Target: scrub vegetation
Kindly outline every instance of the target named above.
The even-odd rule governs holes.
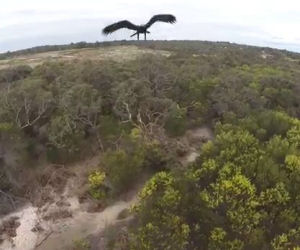
[[[54,50],[88,48],[95,51],[105,46],[111,49],[115,46],[125,51],[133,45],[140,50],[154,51],[126,60],[115,60],[109,57],[104,60],[92,58],[49,60],[33,66],[19,64],[4,68],[0,72],[0,151],[1,157],[0,180],[0,212],[6,213],[14,209],[19,197],[27,198],[36,172],[44,171],[42,166],[68,164],[99,154],[100,162],[86,177],[88,195],[96,200],[115,200],[130,189],[146,175],[150,177],[140,192],[138,200],[130,212],[135,223],[129,223],[117,231],[109,242],[109,249],[170,249],[174,250],[193,249],[299,249],[300,242],[300,55],[292,52],[232,44],[191,41],[148,42],[137,43],[89,44],[85,43],[58,47],[42,47],[24,51],[2,54],[2,60],[13,60],[12,57],[21,56]],[[179,140],[187,130],[204,126],[214,130],[214,139],[202,144],[197,160],[183,167],[178,158],[186,153]],[[84,248],[91,245],[84,242]],[[77,248],[82,245],[79,241]]]

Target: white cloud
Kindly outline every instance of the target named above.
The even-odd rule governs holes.
[[[272,46],[300,51],[300,2],[296,0],[259,0],[245,1],[229,0],[225,1],[215,0],[164,0],[154,0],[146,2],[138,0],[112,0],[108,1],[92,0],[85,1],[79,0],[43,0],[10,0],[1,4],[0,15],[1,19],[0,26],[0,51],[12,50],[44,44],[74,42],[84,40],[91,41],[100,40],[129,39],[130,32],[123,30],[109,37],[102,37],[101,28],[111,22],[123,19],[128,19],[138,24],[146,22],[153,14],[162,13],[173,13],[178,17],[178,23],[174,26],[162,24],[152,26],[150,39],[187,39],[220,40],[266,46]]]

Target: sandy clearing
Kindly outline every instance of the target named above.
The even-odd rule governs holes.
[[[136,196],[128,201],[118,201],[113,205],[106,208],[103,212],[97,213],[78,212],[72,219],[64,222],[60,222],[56,225],[53,225],[52,229],[54,232],[51,236],[38,247],[35,249],[40,250],[56,250],[65,249],[73,244],[75,240],[80,239],[94,233],[101,231],[106,227],[115,223],[119,214],[122,210],[127,209],[136,202]]]
[[[35,233],[30,230],[34,227],[38,220],[37,212],[37,208],[32,207],[29,203],[27,206],[23,207],[20,211],[10,214],[6,216],[0,220],[0,223],[4,220],[8,219],[10,217],[15,216],[19,217],[20,226],[17,228],[16,232],[17,236],[13,238],[13,243],[9,241],[6,240],[0,247],[1,250],[30,250],[34,249],[35,245],[35,243],[38,237],[36,233]]]
[[[204,143],[210,140],[213,140],[214,136],[213,137],[213,132],[209,127],[205,126],[197,128],[188,130],[186,132],[179,140],[182,143],[188,148],[187,153],[179,159],[182,165],[186,166],[190,163],[194,162],[200,154],[200,149],[203,144]]]
[[[102,212],[90,213],[81,207],[75,190],[78,179],[71,177],[66,184],[64,192],[56,198],[61,200],[61,197],[68,204],[66,208],[70,211],[73,217],[63,218],[53,221],[51,220],[47,221],[40,219],[43,215],[43,211],[45,207],[47,212],[57,209],[56,202],[57,200],[39,209],[34,207],[29,204],[17,212],[11,214],[1,219],[4,220],[12,216],[16,216],[20,217],[20,225],[17,229],[17,236],[13,238],[13,242],[6,241],[0,246],[0,250],[55,250],[68,249],[74,245],[74,241],[85,238],[90,235],[101,233],[109,225],[113,225],[119,221],[118,216],[124,209],[128,209],[138,201],[138,193],[142,186],[137,187],[130,191],[130,197],[125,200],[120,200],[107,207]],[[188,148],[187,152],[180,160],[183,167],[196,160],[200,153],[199,150],[202,144],[207,141],[213,139],[213,134],[210,128],[202,127],[189,130],[179,140],[185,143]],[[79,171],[78,175],[82,176],[84,167],[91,166],[95,166],[100,158],[94,157],[86,161],[73,165],[74,171]],[[31,231],[37,223],[45,230],[41,232],[33,232]]]
[[[49,52],[45,52],[27,55],[17,56],[10,59],[0,60],[0,69],[8,68],[8,67],[27,64],[33,67],[35,67],[45,62],[60,61],[68,61],[76,59],[81,60],[112,60],[118,62],[133,60],[140,56],[147,54],[151,54],[162,55],[167,57],[171,55],[171,52],[166,51],[162,50],[155,50],[144,48],[140,48],[134,45],[125,46],[117,46],[97,48],[91,48],[77,49],[57,51]]]

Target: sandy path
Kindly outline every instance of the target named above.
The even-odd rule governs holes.
[[[20,226],[16,229],[17,236],[13,238],[13,243],[7,240],[0,246],[0,250],[58,250],[67,249],[74,244],[74,241],[81,239],[93,233],[100,232],[109,225],[112,225],[118,221],[117,218],[121,211],[128,209],[137,201],[137,195],[135,194],[129,201],[119,201],[103,210],[102,212],[96,213],[90,213],[78,210],[78,201],[76,197],[69,198],[68,201],[72,203],[74,211],[72,218],[64,219],[54,222],[41,222],[42,227],[47,230],[39,234],[31,231],[39,220],[37,209],[29,205],[14,213],[1,219],[0,222],[14,216],[18,216],[19,218]]]
[[[179,159],[182,165],[186,166],[190,163],[194,162],[200,154],[200,149],[203,144],[204,143],[208,141],[213,140],[214,137],[213,132],[209,127],[204,126],[202,127],[201,127],[189,130],[180,138],[180,142],[184,144],[188,149],[186,154],[182,157]]]
[[[1,250],[29,250],[34,249],[35,245],[35,241],[36,242],[38,237],[37,234],[31,231],[38,219],[37,214],[37,209],[29,205],[27,205],[18,212],[12,213],[5,217],[0,220],[0,225],[2,221],[14,216],[20,217],[19,218],[20,225],[17,229],[16,232],[17,236],[13,238],[13,245],[12,243],[8,241],[4,241],[4,242],[0,247]]]
[[[103,231],[108,225],[116,224],[118,215],[122,210],[130,208],[137,200],[137,193],[141,187],[134,190],[133,198],[127,201],[120,201],[111,206],[107,207],[103,212],[91,214],[92,213],[83,212],[77,209],[79,205],[76,197],[72,197],[73,201],[68,200],[72,205],[72,210],[77,212],[73,214],[73,218],[63,223],[59,222],[57,226],[54,225],[54,233],[36,249],[39,250],[56,250],[67,249],[74,244],[74,240],[78,240],[84,238],[89,235]],[[186,165],[196,160],[199,155],[199,147],[205,142],[213,139],[213,132],[207,127],[202,127],[188,130],[181,140],[185,140],[189,148],[188,152],[182,160],[182,164]]]
[[[74,240],[78,240],[83,238],[89,235],[103,230],[107,225],[111,225],[117,222],[117,218],[119,214],[122,210],[130,208],[130,206],[134,204],[136,200],[136,197],[134,197],[128,201],[120,201],[111,206],[108,207],[103,211],[99,213],[94,213],[80,212],[74,215],[72,219],[67,221],[64,223],[59,223],[56,227],[54,224],[54,233],[38,247],[35,249],[40,250],[57,250],[66,249],[74,244]]]
[[[130,208],[137,200],[138,191],[142,186],[136,188],[131,191],[131,198],[125,201],[121,200],[108,207],[101,212],[95,213],[89,213],[81,209],[77,196],[70,193],[74,188],[74,180],[76,185],[76,179],[69,179],[63,194],[64,199],[69,205],[68,210],[72,211],[72,217],[55,221],[57,222],[39,220],[40,215],[37,208],[28,205],[24,207],[18,212],[13,213],[1,219],[0,222],[12,216],[18,216],[20,224],[16,231],[17,236],[13,238],[13,244],[7,240],[0,246],[0,250],[61,250],[70,249],[74,244],[74,240],[79,240],[93,234],[103,231],[108,225],[112,225],[119,221],[116,219],[122,210]],[[199,155],[199,148],[205,141],[213,139],[213,132],[207,127],[202,127],[187,131],[185,135],[180,140],[186,144],[188,148],[187,154],[180,160],[184,166],[196,160]],[[38,233],[31,231],[38,221],[45,231]],[[96,158],[88,161],[84,164],[93,165]],[[79,163],[77,168],[82,167],[83,163]],[[54,205],[54,203],[49,205]]]

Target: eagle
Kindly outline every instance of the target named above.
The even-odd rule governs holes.
[[[112,24],[104,28],[102,31],[103,34],[106,35],[110,34],[120,29],[125,28],[136,31],[131,37],[137,35],[137,40],[139,40],[139,34],[144,34],[144,38],[146,41],[146,37],[150,32],[147,30],[156,22],[163,22],[173,24],[176,22],[176,18],[174,15],[168,14],[158,14],[160,15],[155,15],[144,25],[136,25],[127,20],[120,21]]]

